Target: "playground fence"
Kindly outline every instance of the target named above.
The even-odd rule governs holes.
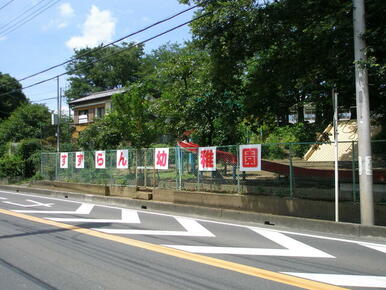
[[[289,143],[261,144],[261,171],[240,171],[240,149],[239,145],[219,146],[215,148],[216,155],[214,167],[211,171],[200,170],[199,148],[195,146],[189,147],[174,147],[168,148],[168,162],[164,169],[157,169],[157,163],[160,159],[155,148],[137,149],[127,149],[127,163],[124,169],[117,168],[118,157],[117,150],[103,151],[105,155],[104,168],[96,168],[96,152],[83,152],[84,168],[76,168],[77,152],[67,152],[67,168],[61,168],[61,153],[42,153],[40,173],[44,180],[123,186],[134,186],[148,188],[161,188],[179,190],[248,194],[270,195],[293,198],[334,199],[334,143]],[[357,142],[339,142],[339,178],[340,200],[359,201]],[[386,141],[373,141],[373,169],[374,193],[380,192],[375,197],[376,202],[386,202],[386,194],[384,190],[386,186]]]

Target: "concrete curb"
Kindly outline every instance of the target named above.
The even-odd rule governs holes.
[[[26,186],[0,185],[0,190],[13,191],[23,193],[29,193],[60,198],[67,198],[73,200],[93,203],[97,203],[120,207],[126,207],[144,209],[193,216],[205,217],[230,221],[234,221],[268,225],[291,229],[299,229],[317,232],[352,236],[357,237],[375,237],[386,238],[386,227],[378,226],[367,226],[351,223],[338,223],[331,221],[319,220],[275,215],[253,212],[224,209],[173,203],[142,200],[136,200],[123,197],[115,197],[80,193],[46,189],[31,188]]]

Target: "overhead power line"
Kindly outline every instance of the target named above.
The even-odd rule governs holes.
[[[149,25],[139,30],[124,36],[114,41],[96,48],[92,51],[88,51],[68,60],[56,65],[52,66],[48,68],[33,74],[22,78],[18,80],[20,82],[38,75],[49,71],[69,63],[77,59],[85,56],[100,50],[106,47],[111,46],[128,38],[143,32],[151,28],[168,21],[193,9],[197,8],[200,5],[195,5],[170,16],[166,18]],[[200,4],[201,5],[209,1],[205,1]]]
[[[7,27],[7,26],[12,25],[13,22],[18,20],[21,17],[27,13],[32,10],[36,7],[40,5],[43,2],[47,0],[42,0],[40,1],[31,7],[25,10],[20,14],[17,16],[13,18],[7,23],[6,24],[1,26],[0,29],[0,31]]]
[[[8,27],[4,29],[0,30],[0,35],[5,36],[9,34],[35,18],[62,0],[55,0],[47,3],[43,6],[39,8],[35,11],[23,18],[19,20],[15,23]],[[9,22],[8,25],[3,26],[5,27],[9,25]],[[42,1],[38,2],[41,3]]]
[[[104,57],[95,60],[87,65],[93,64],[112,56],[123,52],[134,47],[139,46],[147,42],[157,38],[177,29],[193,22],[210,14],[212,14],[210,12],[201,15],[191,20],[185,22],[179,25],[173,27],[165,31],[147,39],[129,46],[121,50]],[[59,77],[61,77],[68,74],[71,74],[81,69],[82,67],[76,69],[59,74],[52,77],[32,84],[24,87],[23,86],[22,90],[30,88],[55,79]]]
[[[44,101],[57,99],[57,97],[50,97],[52,98],[48,98],[32,101],[30,102],[34,103],[38,103]]]
[[[119,51],[97,60],[91,63],[92,64],[105,59],[109,57],[145,43],[168,33],[177,29],[181,27],[189,24],[201,18],[206,16],[211,13],[206,13],[174,27],[138,43],[134,44]],[[107,46],[112,45],[129,37],[144,31],[150,28],[169,20],[206,3],[213,0],[206,0],[197,5],[191,7],[175,14],[165,19],[152,24],[140,30],[128,35],[108,44],[102,46],[92,51],[94,52]],[[21,90],[27,89],[38,85],[55,79],[62,76],[73,73],[80,69],[79,67],[77,70],[72,70],[41,81],[32,84],[21,88]],[[68,63],[75,60],[77,58],[73,58],[60,64],[49,68],[34,74],[18,80],[19,82],[37,75],[48,71]],[[11,90],[11,91],[0,94],[0,96],[7,95],[18,90]],[[89,54],[93,52],[86,52],[86,53],[79,55],[78,58]]]
[[[7,2],[7,3],[0,7],[0,10],[6,7],[10,4],[16,0],[11,0]]]

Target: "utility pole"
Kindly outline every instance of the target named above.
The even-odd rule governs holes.
[[[56,134],[57,136],[57,152],[61,151],[60,150],[60,124],[61,112],[60,114],[61,108],[61,100],[59,84],[59,77],[57,77],[57,109],[58,113],[57,130]]]
[[[353,0],[354,11],[353,12],[354,40],[355,62],[356,97],[357,113],[358,141],[358,160],[360,193],[361,223],[365,225],[373,225],[374,223],[373,185],[372,172],[372,156],[371,147],[369,97],[368,88],[368,75],[367,70],[364,64],[367,60],[367,57],[365,53],[366,45],[363,36],[365,32],[365,13],[364,0]]]

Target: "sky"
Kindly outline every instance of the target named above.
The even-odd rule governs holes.
[[[0,0],[0,73],[9,74],[18,80],[67,60],[73,56],[75,48],[94,47],[102,43],[108,43],[170,16],[189,7],[181,4],[176,0],[53,0]],[[46,105],[51,110],[56,110],[57,106],[56,99],[46,100],[57,96],[57,81],[53,80],[24,90],[24,93],[30,101]],[[187,21],[192,19],[194,12],[191,10],[167,22],[125,40],[139,42]],[[145,44],[145,52],[148,53],[169,41],[181,43],[191,39],[190,28],[185,26]],[[65,66],[58,68],[21,82],[23,87],[55,76],[65,71]],[[68,84],[65,77],[60,77],[59,86],[64,90]],[[27,20],[37,14],[35,18]]]

